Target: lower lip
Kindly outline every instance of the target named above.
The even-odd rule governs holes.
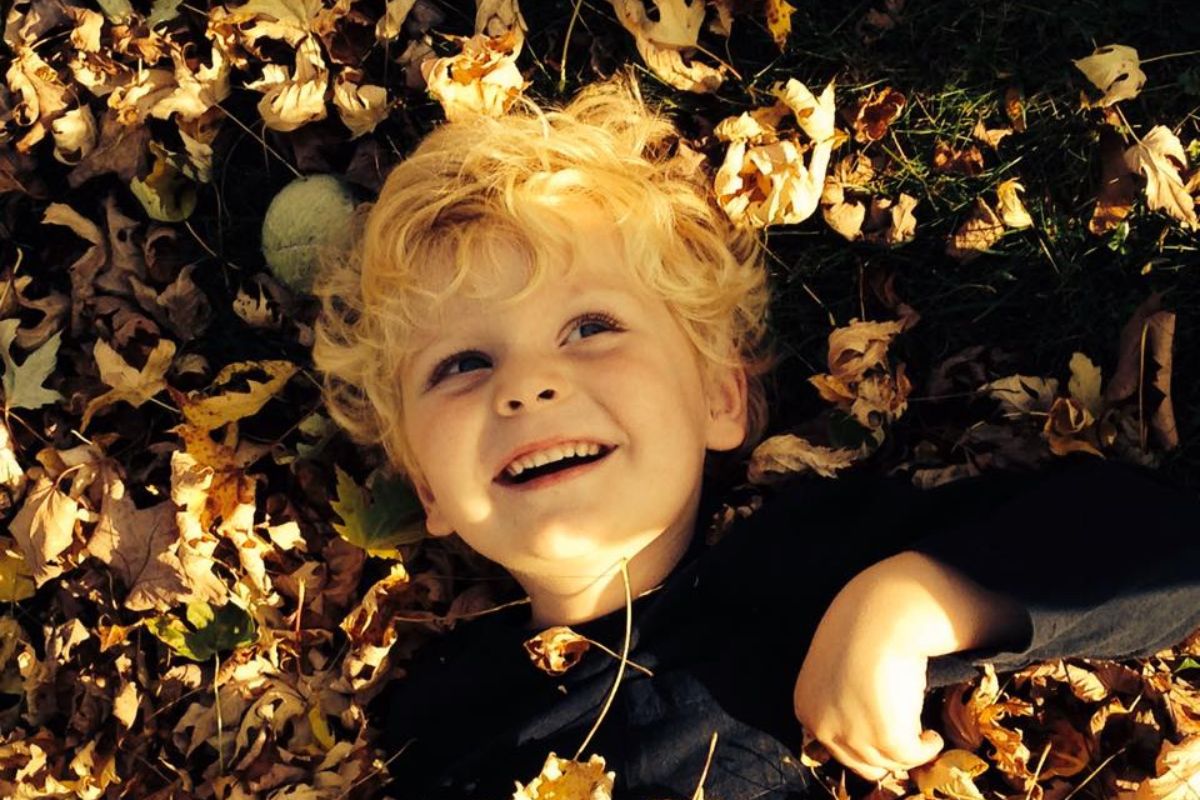
[[[606,462],[615,449],[599,459],[570,467],[566,469],[540,476],[523,483],[500,483],[505,488],[520,491],[526,491],[548,487],[584,474]]]

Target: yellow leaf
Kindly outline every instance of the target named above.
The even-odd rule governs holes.
[[[1190,800],[1200,794],[1200,735],[1194,735],[1186,738],[1177,745],[1167,741],[1163,742],[1156,764],[1158,776],[1145,781],[1138,787],[1133,800]]]
[[[920,791],[927,798],[952,798],[952,800],[983,800],[983,796],[972,780],[988,769],[987,763],[977,756],[965,750],[951,749],[943,752],[931,763],[913,768],[910,772]]]
[[[0,601],[5,603],[18,602],[33,596],[35,589],[32,572],[28,564],[20,554],[10,549],[9,543],[0,545],[0,590]]]
[[[752,454],[748,470],[748,479],[751,483],[764,484],[774,479],[811,470],[824,477],[836,477],[838,471],[847,468],[864,455],[864,450],[835,449],[813,444],[805,439],[789,434],[784,434],[769,438],[756,447]]]
[[[1085,107],[1106,107],[1120,101],[1136,97],[1145,83],[1146,77],[1140,68],[1140,62],[1137,52],[1134,48],[1122,45],[1107,45],[1099,48],[1091,55],[1082,59],[1074,60],[1074,64],[1103,95],[1097,101],[1085,103]]]
[[[516,65],[517,41],[515,34],[511,33],[494,39],[480,33],[468,38],[457,37],[462,49],[457,55],[427,60],[420,64],[421,73],[425,80],[429,94],[441,104],[449,122],[460,121],[480,114],[497,117],[506,113],[528,85]]]
[[[545,630],[524,642],[525,649],[535,666],[550,675],[561,675],[577,664],[592,644],[587,638],[578,634],[567,626],[555,626]]]
[[[604,771],[605,761],[601,756],[593,754],[587,762],[581,762],[558,758],[554,753],[550,753],[541,773],[524,786],[518,782],[512,800],[611,800],[615,773]]]
[[[314,739],[323,750],[329,751],[336,743],[329,726],[328,721],[319,704],[311,706],[307,715]]]
[[[173,393],[187,422],[204,431],[209,431],[257,413],[269,399],[281,389],[296,371],[296,365],[288,361],[275,360],[271,361],[241,362],[228,365],[216,376],[208,390],[209,396],[199,397],[197,392],[187,396]],[[236,380],[246,384],[246,389],[232,389],[228,385]]]
[[[976,258],[1002,238],[1005,231],[1005,223],[983,198],[977,198],[971,213],[955,232],[947,244],[946,254],[959,261],[964,263]]]
[[[796,9],[785,0],[767,0],[765,10],[767,26],[772,38],[780,50],[784,50],[791,31],[791,18]]]

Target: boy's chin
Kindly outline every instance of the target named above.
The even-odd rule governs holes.
[[[662,533],[644,533],[615,538],[611,533],[582,533],[576,530],[552,530],[534,534],[523,542],[520,554],[510,552],[509,564],[503,564],[513,572],[535,572],[598,577],[603,574],[617,569],[621,558],[631,559]]]

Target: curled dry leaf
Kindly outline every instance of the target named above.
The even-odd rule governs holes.
[[[363,73],[359,70],[347,68],[341,71],[335,80],[333,92],[333,100],[343,124],[351,131],[352,140],[371,132],[382,121],[387,118],[390,108],[385,87],[362,83]]]
[[[1057,379],[1018,375],[1012,375],[986,383],[979,388],[979,392],[985,392],[1000,403],[1002,411],[1007,415],[1024,416],[1035,414],[1048,413],[1056,397],[1059,385]]]
[[[1014,132],[1019,133],[1025,132],[1027,126],[1026,117],[1026,101],[1023,89],[1019,86],[1014,85],[1006,88],[1003,101],[1004,110],[1012,125]]]
[[[15,57],[10,61],[6,76],[9,87],[15,97],[21,98],[14,105],[11,112],[13,121],[20,127],[28,129],[16,144],[17,153],[27,153],[50,132],[52,122],[67,109],[75,92],[58,77],[57,72],[38,55],[31,46],[22,45],[17,48]]]
[[[1103,401],[1101,392],[1102,374],[1100,369],[1084,353],[1074,352],[1069,363],[1070,377],[1068,385],[1069,394],[1080,405],[1093,415],[1098,417],[1103,411]]]
[[[420,65],[429,93],[442,104],[448,121],[459,121],[477,113],[499,117],[508,110],[528,85],[516,66],[516,36],[511,33],[497,38],[477,34],[469,38],[457,38],[462,48],[458,55],[423,61]]]
[[[891,123],[898,119],[906,104],[906,96],[889,86],[879,90],[873,90],[848,110],[846,116],[854,132],[854,140],[861,143],[868,143],[882,139],[886,134]]]
[[[740,226],[760,228],[775,224],[796,224],[811,216],[820,201],[833,142],[835,109],[833,83],[828,84],[817,98],[804,85],[792,78],[784,85],[772,90],[778,100],[774,106],[721,121],[714,132],[717,137],[731,143],[714,180],[718,201],[731,219]],[[808,165],[802,158],[804,150],[796,134],[777,128],[789,111],[811,144]]]
[[[296,50],[294,70],[290,74],[285,66],[272,63],[264,64],[261,79],[247,84],[246,88],[262,91],[263,95],[258,104],[258,110],[268,128],[280,131],[292,131],[308,122],[324,119],[327,113],[325,99],[329,81],[329,74],[316,37],[307,35],[300,43]]]
[[[524,642],[524,648],[535,666],[550,675],[561,675],[576,665],[591,646],[591,641],[566,626],[556,626],[545,630]]]
[[[1115,229],[1131,212],[1137,191],[1137,185],[1132,171],[1125,158],[1125,144],[1119,133],[1111,127],[1106,126],[1100,131],[1099,146],[1100,170],[1100,185],[1095,208],[1089,223],[1089,231],[1096,235],[1103,235]]]
[[[611,800],[615,773],[605,771],[605,761],[603,757],[593,754],[587,762],[583,762],[559,758],[553,752],[548,755],[541,773],[524,786],[518,781],[512,800]]]
[[[165,375],[170,366],[176,350],[174,342],[161,338],[147,358],[141,369],[136,369],[128,364],[121,355],[103,340],[98,340],[92,351],[99,371],[101,382],[113,388],[88,402],[83,415],[81,430],[86,430],[95,412],[117,402],[124,401],[137,408],[166,388]]]
[[[1057,397],[1051,407],[1043,427],[1043,433],[1049,444],[1051,451],[1056,455],[1062,456],[1074,452],[1083,452],[1102,457],[1102,453],[1095,442],[1095,417],[1073,398]]]
[[[1185,800],[1195,797],[1200,791],[1200,735],[1192,735],[1177,744],[1167,741],[1163,741],[1156,763],[1157,776],[1141,782],[1131,800]]]
[[[1142,174],[1146,180],[1145,189],[1148,207],[1152,210],[1160,210],[1182,223],[1190,230],[1200,229],[1196,211],[1196,199],[1189,194],[1181,174],[1188,167],[1186,154],[1177,136],[1167,127],[1158,125],[1125,152],[1125,162],[1130,171]]]
[[[1021,199],[1019,193],[1024,191],[1024,186],[1015,179],[1008,179],[999,184],[996,189],[998,201],[998,212],[1005,225],[1009,228],[1019,229],[1033,226],[1033,221]]]
[[[1084,97],[1083,107],[1103,108],[1120,101],[1137,97],[1147,78],[1140,68],[1138,53],[1134,48],[1122,45],[1108,45],[1097,48],[1092,55],[1072,62],[1103,95],[1094,101]]]
[[[69,111],[53,121],[51,127],[55,145],[53,154],[55,159],[64,164],[71,165],[77,164],[94,149],[98,134],[95,118],[88,106],[83,105]]]
[[[864,450],[853,450],[816,445],[801,437],[789,434],[783,434],[768,438],[755,448],[749,460],[747,479],[750,483],[764,485],[810,470],[823,477],[830,478],[836,477],[839,470],[848,468],[865,454]]]

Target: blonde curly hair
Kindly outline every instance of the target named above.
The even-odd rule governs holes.
[[[714,202],[709,176],[693,162],[671,151],[679,133],[671,121],[646,107],[633,77],[624,76],[587,87],[563,108],[544,110],[528,100],[500,119],[482,116],[443,125],[425,137],[413,153],[391,171],[375,204],[360,206],[343,245],[326,251],[315,291],[322,302],[313,355],[322,376],[328,412],[358,443],[382,445],[393,467],[411,478],[420,475],[404,433],[400,375],[421,328],[441,301],[464,291],[487,295],[487,270],[500,262],[496,253],[517,251],[529,264],[528,283],[512,301],[534,289],[547,274],[569,263],[577,236],[563,201],[586,199],[615,224],[624,247],[625,263],[646,290],[663,300],[692,343],[702,367],[742,365],[746,373],[749,403],[746,441],[739,456],[761,436],[767,417],[762,378],[774,363],[766,335],[769,296],[760,240],[754,232],[736,228]]]

